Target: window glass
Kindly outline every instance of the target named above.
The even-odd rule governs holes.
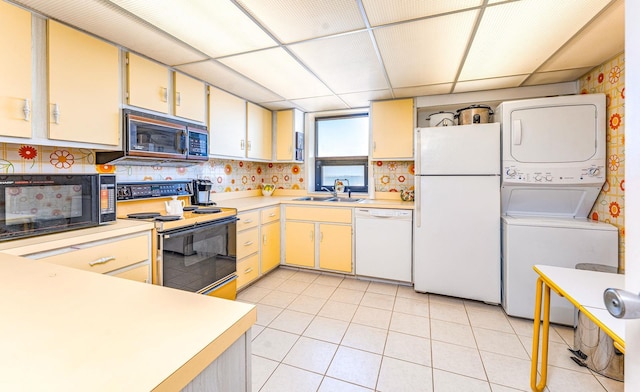
[[[348,157],[367,156],[369,148],[369,120],[367,115],[359,115],[355,116],[343,117],[319,118],[316,121],[316,147],[317,145],[316,157]]]
[[[367,113],[357,115],[334,117],[316,118],[315,150],[315,191],[326,189],[333,190],[336,179],[340,180],[345,187],[345,191],[368,192],[368,169],[369,135],[369,119]]]

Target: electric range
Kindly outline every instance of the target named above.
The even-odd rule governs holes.
[[[155,226],[154,255],[154,283],[165,286],[187,291],[230,299],[235,299],[236,291],[236,231],[237,213],[236,209],[213,206],[194,206],[189,203],[192,192],[191,188],[192,180],[183,181],[131,182],[117,184],[118,217],[122,219],[135,219],[153,222]],[[166,203],[172,201],[172,196],[184,202],[182,216],[166,214]]]

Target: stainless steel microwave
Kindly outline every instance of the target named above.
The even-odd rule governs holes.
[[[126,109],[123,110],[124,144],[124,151],[102,151],[96,152],[96,164],[121,164],[167,166],[186,166],[208,160],[208,131],[206,126],[186,121]]]
[[[0,176],[0,241],[9,240],[91,227],[116,220],[116,175],[82,174],[67,175],[53,174],[12,174]]]

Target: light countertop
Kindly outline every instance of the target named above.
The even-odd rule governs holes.
[[[369,199],[357,196],[351,196],[354,198],[362,198],[363,200],[359,202],[347,202],[298,201],[294,199],[306,196],[306,194],[294,195],[286,195],[278,196],[277,191],[271,196],[253,196],[219,200],[216,201],[218,206],[223,207],[235,208],[239,212],[266,207],[274,206],[282,204],[309,206],[321,206],[347,208],[375,208],[414,209],[414,202],[406,202],[399,200]],[[321,196],[330,196],[328,193]]]
[[[133,220],[123,220],[119,219],[115,222],[84,229],[67,231],[63,232],[1,242],[0,245],[0,252],[17,255],[24,255],[39,252],[45,250],[61,248],[76,245],[80,235],[83,242],[96,241],[105,238],[105,235],[114,236],[118,236],[152,230],[154,227],[153,223]]]
[[[0,253],[0,312],[4,320],[0,325],[0,390],[93,391],[126,390],[130,391],[179,390],[246,332],[256,320],[256,308],[251,305],[153,285],[145,284]]]

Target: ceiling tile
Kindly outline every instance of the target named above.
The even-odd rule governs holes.
[[[590,66],[592,67],[601,64],[603,60],[608,59],[624,51],[624,39],[625,35],[624,26],[625,22],[624,5],[624,0],[618,0],[591,24],[570,41],[557,53],[542,66],[538,71],[547,71]]]
[[[352,31],[366,28],[356,1],[350,0],[246,0],[237,0],[240,4],[275,35],[282,43],[287,43]]]
[[[194,63],[175,67],[175,68],[205,81],[228,92],[242,97],[247,100],[258,103],[266,101],[273,101],[282,100],[283,98],[276,94],[261,86],[214,60],[210,60],[202,62]]]
[[[465,0],[431,1],[399,0],[390,1],[388,0],[362,0],[366,14],[371,26],[375,26],[426,17],[434,15],[456,11],[468,8],[477,7],[482,4],[483,0]]]
[[[287,47],[336,93],[343,93],[383,89],[388,87],[384,72],[373,46],[369,33],[365,31],[357,33],[336,36],[332,38],[313,40]]]
[[[322,82],[296,61],[282,48],[274,48],[220,59],[221,62],[279,95],[287,99],[305,98],[330,95],[332,93]]]
[[[445,83],[441,84],[431,85],[425,86],[421,86],[402,88],[397,88],[393,89],[394,95],[396,98],[413,97],[429,95],[433,95],[446,94],[450,93],[453,86],[453,83]]]
[[[527,79],[523,85],[527,86],[549,84],[553,83],[557,83],[577,80],[591,70],[592,68],[590,65],[589,67],[567,70],[544,72],[538,72],[533,74]]]
[[[167,65],[204,60],[206,56],[183,43],[173,40],[165,33],[145,23],[114,5],[107,2],[103,2],[80,0],[18,0],[17,2],[40,13],[91,33]]]
[[[479,11],[468,11],[460,13],[375,29],[374,32],[392,87],[397,88],[436,84],[450,82],[454,79]]]
[[[290,101],[304,110],[302,111],[309,112],[317,112],[340,109],[346,109],[349,107],[336,96],[325,96],[321,97],[309,98],[292,100]]]
[[[277,45],[274,41],[241,10],[229,0],[154,0],[153,5],[147,0],[108,0],[139,16],[149,23],[163,30],[182,41],[191,43],[190,45],[212,57],[216,57],[269,47]]]
[[[367,107],[370,105],[370,101],[392,99],[393,97],[390,90],[379,90],[377,91],[369,91],[356,93],[340,94],[339,97],[351,108],[358,108]]]
[[[460,75],[460,80],[470,80],[531,73],[576,33],[611,0],[583,0],[578,7],[574,1],[540,0],[522,0],[488,7],[485,11]]]
[[[268,109],[273,111],[282,110],[293,108],[297,108],[300,109],[299,107],[291,102],[287,101],[274,101],[272,102],[260,102],[259,104],[264,107]]]
[[[489,90],[505,88],[511,88],[520,86],[527,77],[529,75],[514,75],[516,76],[511,76],[496,78],[467,81],[463,81],[456,83],[453,93],[457,93],[475,91]]]

